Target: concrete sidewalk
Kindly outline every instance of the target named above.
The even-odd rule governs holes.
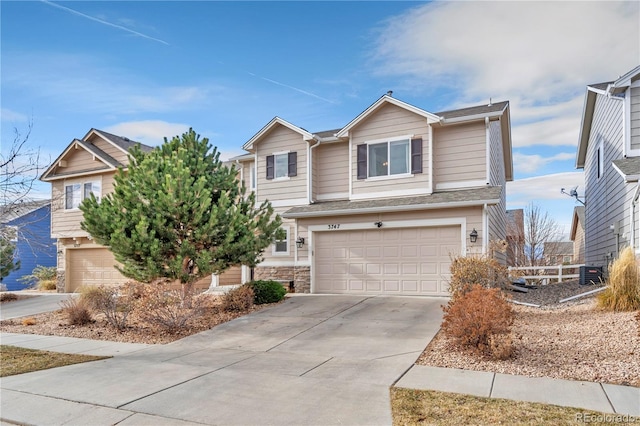
[[[151,347],[155,345],[132,343],[127,343],[58,336],[47,336],[31,334],[3,333],[0,333],[0,344],[26,348],[73,354],[93,355],[102,356],[113,356],[129,354]]]
[[[640,419],[640,388],[635,387],[579,381],[556,379],[542,377],[538,378],[487,372],[414,365],[395,385],[396,387],[447,392],[473,395],[482,397],[499,398],[521,401],[525,401],[586,409],[606,413],[614,413],[632,416]]]

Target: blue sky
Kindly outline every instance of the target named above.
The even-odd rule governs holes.
[[[520,208],[532,201],[550,212],[568,233],[574,201],[559,191],[578,185],[579,194],[584,192],[582,173],[573,167],[586,85],[615,79],[640,63],[640,2],[150,2],[98,2],[1,1],[1,126],[3,154],[13,139],[14,128],[24,131],[30,119],[34,122],[29,144],[53,160],[75,138],[80,138],[93,127],[154,145],[191,127],[212,141],[225,157],[241,154],[241,145],[276,115],[313,132],[342,127],[389,89],[395,97],[431,112],[509,99],[511,109],[515,181],[508,185],[508,208]],[[35,195],[48,194],[48,185],[40,185]]]

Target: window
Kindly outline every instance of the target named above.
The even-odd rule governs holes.
[[[408,138],[389,141],[363,144],[357,146],[357,175],[358,179],[364,179],[374,177],[379,177],[397,175],[403,175],[411,173],[422,173],[422,138],[409,139]]]
[[[252,163],[250,166],[249,173],[250,171],[250,189],[255,190],[256,186],[255,166],[256,165]]]
[[[83,200],[90,197],[92,193],[99,201],[101,194],[101,185],[100,181],[90,181],[92,182],[76,183],[68,185],[65,185],[65,209],[77,209],[82,201]]]
[[[282,231],[284,231],[284,235],[282,239],[276,239],[273,245],[273,255],[289,255],[289,228],[282,228]]]
[[[276,179],[289,177],[293,177],[297,175],[297,152],[287,152],[285,153],[276,153],[266,157],[266,179],[270,180],[275,178]]]
[[[597,177],[598,179],[602,176],[603,172],[603,160],[604,162],[603,155],[604,157],[603,149],[603,145],[601,140],[596,151],[596,157]]]

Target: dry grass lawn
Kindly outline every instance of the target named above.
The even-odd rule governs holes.
[[[69,354],[59,353],[29,349],[5,345],[0,345],[0,377],[8,376],[63,366],[97,360],[105,359],[110,357]]]
[[[392,417],[394,426],[407,425],[481,425],[512,424],[533,425],[542,424],[567,425],[584,424],[578,417],[584,415],[602,416],[603,414],[583,409],[491,398],[485,398],[466,395],[433,391],[391,388],[391,397]]]

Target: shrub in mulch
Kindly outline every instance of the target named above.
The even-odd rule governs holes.
[[[452,338],[455,344],[463,348],[471,349],[478,352],[496,359],[505,359],[511,357],[514,352],[513,343],[510,337],[511,327],[514,320],[514,314],[511,306],[498,288],[488,289],[476,284],[463,294],[451,299],[447,306],[443,307],[444,314],[443,318],[442,329],[446,336]]]
[[[60,305],[67,318],[70,325],[84,325],[93,321],[90,309],[84,300],[71,297],[60,302]]]
[[[80,296],[80,301],[90,309],[96,312],[102,313],[108,324],[119,330],[124,330],[128,324],[128,318],[134,307],[133,303],[134,299],[129,292],[125,292],[119,295],[119,289],[115,287],[103,286],[88,286],[81,289]]]
[[[620,252],[619,257],[609,265],[609,277],[607,281],[607,287],[603,292],[598,295],[598,303],[601,308],[612,311],[632,311],[640,309],[640,268],[632,247],[627,247]]]
[[[255,294],[251,287],[247,285],[243,285],[231,290],[222,297],[222,309],[227,312],[241,312],[250,310],[253,307]]]
[[[254,302],[256,305],[272,303],[278,302],[284,299],[287,291],[282,284],[276,281],[268,280],[259,280],[246,283],[254,291]]]
[[[484,255],[470,255],[468,256],[457,256],[453,258],[450,267],[451,277],[449,285],[449,289],[452,299],[461,296],[470,291],[474,285],[479,285],[485,288],[504,288],[509,282],[509,276],[508,269],[494,258]]]
[[[1,293],[0,294],[0,302],[13,301],[18,300],[18,296],[14,293],[3,292]]]

